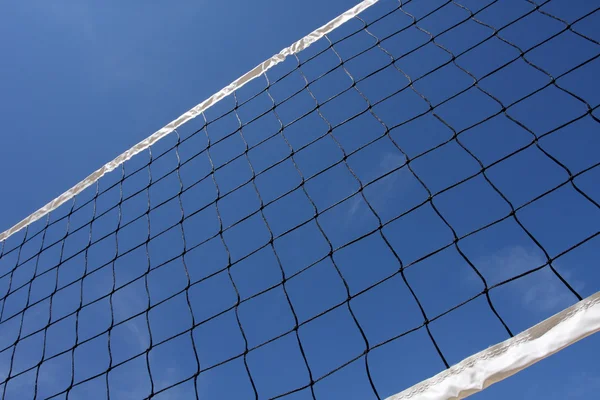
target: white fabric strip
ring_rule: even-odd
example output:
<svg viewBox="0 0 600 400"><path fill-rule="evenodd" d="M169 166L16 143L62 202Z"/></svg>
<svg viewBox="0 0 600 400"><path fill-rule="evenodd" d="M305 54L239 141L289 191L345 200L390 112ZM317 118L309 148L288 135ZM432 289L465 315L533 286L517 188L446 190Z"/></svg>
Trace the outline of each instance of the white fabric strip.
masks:
<svg viewBox="0 0 600 400"><path fill-rule="evenodd" d="M489 348L468 358L435 376L385 400L397 400L416 399L425 400L462 399L480 391L495 383L503 380L541 360L600 330L600 291L574 305L510 339Z"/></svg>
<svg viewBox="0 0 600 400"><path fill-rule="evenodd" d="M262 63L201 103L194 107L150 136L123 153L96 171L67 191L9 229L0 234L0 242L56 209L93 184L105 174L110 172L135 155L147 149L156 142L166 136L185 123L194 118L213 105L284 60L289 56L297 53L309 47L310 45L379 1L380 0L365 0L311 33Z"/></svg>

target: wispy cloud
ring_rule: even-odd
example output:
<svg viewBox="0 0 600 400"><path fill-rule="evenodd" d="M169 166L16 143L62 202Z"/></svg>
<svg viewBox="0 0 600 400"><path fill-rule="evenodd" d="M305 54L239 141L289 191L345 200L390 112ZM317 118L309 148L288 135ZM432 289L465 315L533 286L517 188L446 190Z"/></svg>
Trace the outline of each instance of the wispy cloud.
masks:
<svg viewBox="0 0 600 400"><path fill-rule="evenodd" d="M183 378L185 374L184 370L169 359L163 359L160 352L150 352L150 366L155 391L171 385ZM120 382L111 386L116 398L143 398L148 395L149 385L149 377L146 370L144 357L143 362L129 367L137 369L142 368L131 379L118 381ZM145 309L148 299L145 290L134 290L130 285L129 289L125 289L124 294L113 300L116 318L121 319L126 318ZM130 335L127 339L127 343L130 343L132 347L137 347L136 352L147 350L149 342L148 328L146 324L146 317L142 315L126 322L125 326ZM178 399L185 388L177 387L161 393L161 399ZM161 323L169 324L171 316L165 313L161 314L157 313L150 317L160 319Z"/></svg>
<svg viewBox="0 0 600 400"><path fill-rule="evenodd" d="M569 377L569 384L564 386L565 392L561 397L557 396L556 399L563 399L567 398L572 399L590 399L596 397L599 392L600 394L600 376L591 374L587 372L582 372Z"/></svg>
<svg viewBox="0 0 600 400"><path fill-rule="evenodd" d="M125 287L120 296L113 297L113 303L115 318L119 320L127 318L132 315L137 314L140 310L144 310L147 302L147 294L141 294L133 290L129 290ZM131 337L134 339L132 344L137 345L139 351L145 350L148 344L148 329L144 318L137 317L126 322L125 325L126 329L131 333Z"/></svg>
<svg viewBox="0 0 600 400"><path fill-rule="evenodd" d="M395 190L410 190L410 186L406 184L407 180L403 179L409 171L402 169L387 176L376 184L371 186L369 190L371 199L368 199L376 209L382 208L388 205L391 192ZM381 176L398 167L404 164L404 160L399 152L385 152L377 164L376 162L373 166L372 176ZM370 212L362 197L363 196L357 195L350 200L350 205L348 209L348 218L356 218Z"/></svg>
<svg viewBox="0 0 600 400"><path fill-rule="evenodd" d="M558 364L562 367L560 373L560 378L556 382L559 384L549 384L543 380L528 380L525 388L520 388L523 392L525 398L543 398L546 400L561 400L565 399L576 400L584 400L596 398L600 390L600 376L596 374L585 371L574 371L564 368L564 364Z"/></svg>
<svg viewBox="0 0 600 400"><path fill-rule="evenodd" d="M348 215L350 218L354 218L359 210L360 210L365 207L361 207L362 203L364 202L361 195L356 195L350 199L350 205L348 209Z"/></svg>
<svg viewBox="0 0 600 400"><path fill-rule="evenodd" d="M379 162L379 167L384 173L400 166L404 164L404 160L402 156L399 152L386 152Z"/></svg>
<svg viewBox="0 0 600 400"><path fill-rule="evenodd" d="M572 294L547 265L542 269L530 275L515 280L506 285L526 309L533 312L547 313L551 311L558 311L572 304L575 298ZM512 246L503 249L496 253L476 261L476 265L480 270L490 285L509 279L544 264L545 260L540 252L533 249L529 249L522 246ZM561 275L572 285L577 289L583 288L584 283L577 280L572 271L562 266L560 270ZM470 280L474 281L476 277L470 276ZM558 266L554 262L555 269Z"/></svg>
<svg viewBox="0 0 600 400"><path fill-rule="evenodd" d="M536 283L529 285L523 289L522 301L525 307L533 311L540 311L544 312L563 309L570 305L573 301L575 297L571 293L549 268L545 268L536 274ZM562 275L568 280L571 274L568 270ZM524 286L524 282L517 282L518 285Z"/></svg>

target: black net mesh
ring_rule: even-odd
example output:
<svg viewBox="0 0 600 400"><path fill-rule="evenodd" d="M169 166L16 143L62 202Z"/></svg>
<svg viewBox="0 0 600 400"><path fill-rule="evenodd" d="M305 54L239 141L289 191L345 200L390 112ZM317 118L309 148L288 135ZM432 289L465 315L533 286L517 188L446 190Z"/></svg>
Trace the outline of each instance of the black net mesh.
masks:
<svg viewBox="0 0 600 400"><path fill-rule="evenodd" d="M593 2L407 1L383 0L301 53L286 60L111 174L64 206L0 244L0 387L4 398L128 398L194 398L381 399L398 392L495 343L500 342L600 289L597 261L600 220L599 119L600 13Z"/></svg>

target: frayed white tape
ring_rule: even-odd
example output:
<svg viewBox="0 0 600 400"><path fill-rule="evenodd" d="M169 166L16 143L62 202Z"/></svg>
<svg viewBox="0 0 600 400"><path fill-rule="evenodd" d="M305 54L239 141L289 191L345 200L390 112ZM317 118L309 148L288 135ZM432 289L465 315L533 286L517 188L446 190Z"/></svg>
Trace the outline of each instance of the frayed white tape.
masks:
<svg viewBox="0 0 600 400"><path fill-rule="evenodd" d="M422 382L402 392L387 398L386 400L406 400L410 399L429 400L447 400L462 399L481 391L493 384L503 380L588 336L600 331L600 291L512 338L498 344L465 359L459 363L433 377Z"/></svg>

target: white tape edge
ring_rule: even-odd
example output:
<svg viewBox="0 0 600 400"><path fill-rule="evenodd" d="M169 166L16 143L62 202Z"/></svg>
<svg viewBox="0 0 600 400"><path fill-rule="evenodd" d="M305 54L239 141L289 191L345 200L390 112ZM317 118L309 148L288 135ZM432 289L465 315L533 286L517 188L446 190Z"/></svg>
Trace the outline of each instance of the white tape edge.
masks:
<svg viewBox="0 0 600 400"><path fill-rule="evenodd" d="M420 399L424 400L463 399L513 375L588 336L600 331L600 291L514 337L489 348L466 359L433 377L422 382L402 392L387 398L386 400Z"/></svg>
<svg viewBox="0 0 600 400"><path fill-rule="evenodd" d="M53 211L96 182L104 175L112 171L135 155L147 149L159 140L166 136L185 123L199 115L207 109L268 70L286 59L286 57L297 53L309 47L310 45L379 1L380 0L365 0L311 33L262 63L207 99L185 113L97 170L76 185L9 229L0 234L0 242Z"/></svg>

